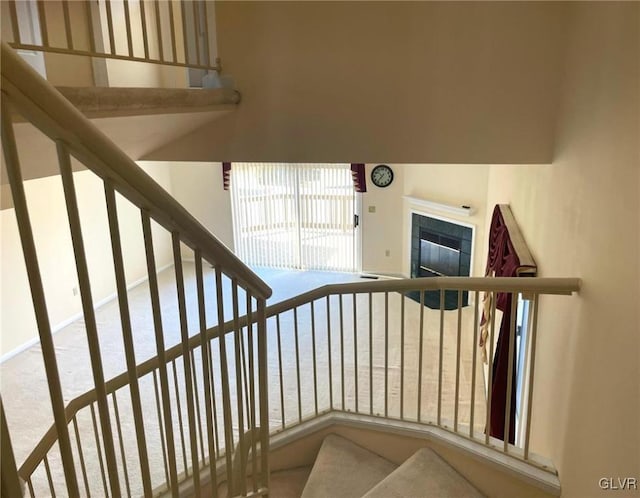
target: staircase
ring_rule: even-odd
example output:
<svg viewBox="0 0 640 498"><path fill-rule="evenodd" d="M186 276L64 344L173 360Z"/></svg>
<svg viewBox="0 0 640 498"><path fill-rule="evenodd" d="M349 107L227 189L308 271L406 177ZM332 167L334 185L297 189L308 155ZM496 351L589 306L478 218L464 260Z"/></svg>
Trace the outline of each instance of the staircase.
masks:
<svg viewBox="0 0 640 498"><path fill-rule="evenodd" d="M513 477L510 490L532 485L558 497L561 488L554 467L530 451L537 315L540 295L570 295L581 287L579 278L451 278L387 279L326 285L266 307L273 290L131 159L140 155L120 147L2 42L2 149L25 266L24 281L29 283L53 416L51 427L17 469L4 416L0 416L3 495L21 497L25 486L31 496L140 496L181 495L210 486L206 496L227 496L217 483L225 481L231 488L229 496L364 497L482 496L478 491L432 450L421 448L399 466L336 435L327 435L312 467L271 473L272 439L283 447L307 435L319 433L307 429L343 421L358 429L394 425L394 435L432 436L457 451L463 451ZM43 253L32 230L32 210L23 186L34 142L16 140L15 128L33 128L48 146L55 175L60 175L69 227L66 253L56 246L56 253L76 262L71 272L77 279L94 388L69 401L64 391L46 298L58 291L46 288L39 262ZM496 325L497 296L510 295L514 318L518 293L531 300L531 370L528 379L520 444L509 443L509 426L515 422L515 402L494 408L485 394L478 350L481 313L492 318L488 323L488 385L493 385L494 336L503 332L502 323ZM105 241L110 241L111 255L100 253L99 262L113 269L126 371L109 378L102 351L89 262L93 260L83 242L83 221L74 176L76 167L87 168L104 189ZM136 105L154 113L166 93L130 90L62 90L87 113L137 113ZM144 361L140 361L140 326L132 320L125 258L120 227L135 224L137 258L150 287L145 312L150 321ZM157 279L160 256L173 267L176 301L171 302L172 319L166 319ZM514 399L515 320L504 321L508 360L501 394L508 400ZM452 292L458 295L458 310L433 310L404 296ZM475 473L472 480L490 496L534 496L520 492L496 494ZM251 490L233 488L251 474ZM130 94L127 102L100 99L118 94ZM473 307L462 305L464 293L473 294ZM185 279L185 260L193 267L193 279ZM480 309L481 293L492 298L484 300L490 315ZM135 126L149 135L158 135L153 128ZM6 2L16 22L15 2ZM196 94L186 91L181 106ZM62 2L63 10L81 2ZM83 2L86 13L95 3ZM13 123L18 114L25 122ZM30 49L17 41L16 48Z"/></svg>
<svg viewBox="0 0 640 498"><path fill-rule="evenodd" d="M399 466L384 458L338 435L332 434L325 438L312 467L304 467L274 472L271 477L271 495L277 498L455 498L474 498L484 496L453 468L432 450L428 448L421 448ZM220 496L227 496L223 491Z"/></svg>

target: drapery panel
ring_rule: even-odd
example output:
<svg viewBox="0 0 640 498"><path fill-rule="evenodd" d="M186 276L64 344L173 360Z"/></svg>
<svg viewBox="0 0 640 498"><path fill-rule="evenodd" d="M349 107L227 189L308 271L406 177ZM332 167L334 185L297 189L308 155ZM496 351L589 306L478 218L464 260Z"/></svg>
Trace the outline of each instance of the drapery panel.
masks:
<svg viewBox="0 0 640 498"><path fill-rule="evenodd" d="M483 357L486 357L486 343L490 319L491 299L495 299L496 309L503 313L492 366L491 405L491 414L490 425L487 429L492 437L503 440L505 428L505 411L507 403L507 397L509 342L512 324L516 319L511 313L513 295L508 293L496 293L495 295L487 294L485 298L484 309L481 325L480 345L483 349ZM537 269L508 205L496 205L493 212L489 236L488 256L485 275L499 277L535 276ZM517 357L514 353L513 358L511 400L510 407L509 442L513 444L515 440L515 428Z"/></svg>
<svg viewBox="0 0 640 498"><path fill-rule="evenodd" d="M366 192L365 163L351 163L351 170L353 178L354 188L356 192L362 193Z"/></svg>

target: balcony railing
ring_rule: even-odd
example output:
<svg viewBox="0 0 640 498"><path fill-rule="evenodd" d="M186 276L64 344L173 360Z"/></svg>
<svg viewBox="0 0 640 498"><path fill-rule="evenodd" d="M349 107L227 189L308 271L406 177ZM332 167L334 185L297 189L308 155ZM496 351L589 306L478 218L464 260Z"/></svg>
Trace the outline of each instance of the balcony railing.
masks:
<svg viewBox="0 0 640 498"><path fill-rule="evenodd" d="M208 70L220 70L220 62L217 57L214 2L202 0L128 0L20 1L10 0L2 3L3 39L16 49L141 62Z"/></svg>

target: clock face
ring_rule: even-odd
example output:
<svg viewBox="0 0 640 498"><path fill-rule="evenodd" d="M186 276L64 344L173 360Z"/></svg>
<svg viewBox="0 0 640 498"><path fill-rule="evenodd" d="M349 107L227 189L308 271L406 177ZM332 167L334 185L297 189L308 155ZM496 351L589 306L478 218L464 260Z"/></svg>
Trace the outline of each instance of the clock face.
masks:
<svg viewBox="0 0 640 498"><path fill-rule="evenodd" d="M387 187L392 183L393 179L393 172L389 166L385 165L378 165L372 170L371 175L372 182L379 187Z"/></svg>

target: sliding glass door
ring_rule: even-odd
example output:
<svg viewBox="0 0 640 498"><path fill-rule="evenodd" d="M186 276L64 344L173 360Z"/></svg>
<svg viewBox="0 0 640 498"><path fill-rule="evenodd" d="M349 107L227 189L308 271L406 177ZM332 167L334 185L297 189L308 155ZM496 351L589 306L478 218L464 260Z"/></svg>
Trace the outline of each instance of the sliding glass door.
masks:
<svg viewBox="0 0 640 498"><path fill-rule="evenodd" d="M265 163L233 163L231 186L235 251L248 264L278 268L331 270L338 271L358 271L357 215L357 200L349 164L287 164Z"/></svg>

